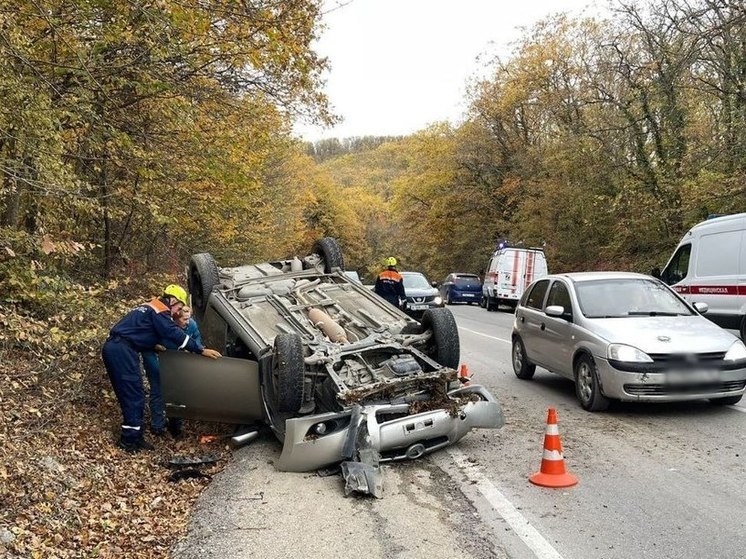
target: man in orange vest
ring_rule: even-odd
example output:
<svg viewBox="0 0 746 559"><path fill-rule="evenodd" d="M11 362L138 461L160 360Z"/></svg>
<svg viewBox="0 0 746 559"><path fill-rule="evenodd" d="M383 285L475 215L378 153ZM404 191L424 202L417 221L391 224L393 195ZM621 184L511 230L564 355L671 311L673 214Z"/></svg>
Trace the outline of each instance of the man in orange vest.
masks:
<svg viewBox="0 0 746 559"><path fill-rule="evenodd" d="M378 275L374 288L374 292L388 301L393 305L400 308L404 306L406 302L406 296L403 283L403 278L396 268L397 262L396 258L392 257L388 257L385 262L388 268Z"/></svg>
<svg viewBox="0 0 746 559"><path fill-rule="evenodd" d="M154 349L156 345L165 341L174 347L203 355L215 359L221 357L220 352L205 347L187 334L173 321L172 314L177 312L187 303L187 293L182 287L173 284L166 287L162 296L140 305L131 311L116 324L112 328L109 336L102 348L102 357L113 388L121 409L123 418L118 446L129 453L153 449L152 445L143 439L143 421L145 402L145 396L140 365L140 353Z"/></svg>

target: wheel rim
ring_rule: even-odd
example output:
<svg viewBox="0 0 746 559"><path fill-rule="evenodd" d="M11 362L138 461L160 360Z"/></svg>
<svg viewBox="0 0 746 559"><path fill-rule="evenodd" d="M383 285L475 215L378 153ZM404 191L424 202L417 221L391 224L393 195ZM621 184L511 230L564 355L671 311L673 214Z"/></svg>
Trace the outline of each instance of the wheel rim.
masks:
<svg viewBox="0 0 746 559"><path fill-rule="evenodd" d="M593 392L593 377L591 369L588 363L584 361L578 367L577 379L578 393L583 402L589 402Z"/></svg>
<svg viewBox="0 0 746 559"><path fill-rule="evenodd" d="M522 368L523 361L522 348L520 342L515 342L513 350L513 365L515 371L520 371Z"/></svg>

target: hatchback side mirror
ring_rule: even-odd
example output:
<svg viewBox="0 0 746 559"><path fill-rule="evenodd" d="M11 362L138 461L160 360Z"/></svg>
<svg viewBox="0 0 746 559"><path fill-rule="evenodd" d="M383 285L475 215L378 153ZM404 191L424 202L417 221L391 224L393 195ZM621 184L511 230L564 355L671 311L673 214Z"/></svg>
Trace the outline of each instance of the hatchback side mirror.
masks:
<svg viewBox="0 0 746 559"><path fill-rule="evenodd" d="M650 275L660 280L661 274L660 268L656 267L655 267L651 270Z"/></svg>
<svg viewBox="0 0 746 559"><path fill-rule="evenodd" d="M557 305L551 305L546 307L545 312L548 316L556 317L560 318L564 316L565 311L563 306Z"/></svg>

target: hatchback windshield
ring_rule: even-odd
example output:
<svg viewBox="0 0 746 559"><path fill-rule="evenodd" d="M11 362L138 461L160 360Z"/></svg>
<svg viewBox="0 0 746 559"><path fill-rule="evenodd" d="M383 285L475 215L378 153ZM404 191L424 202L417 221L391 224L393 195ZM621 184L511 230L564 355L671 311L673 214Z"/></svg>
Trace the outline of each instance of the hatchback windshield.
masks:
<svg viewBox="0 0 746 559"><path fill-rule="evenodd" d="M478 276L459 276L454 279L454 284L459 287L482 286Z"/></svg>
<svg viewBox="0 0 746 559"><path fill-rule="evenodd" d="M630 279L610 279L576 282L576 291L579 305L582 313L588 318L609 318L639 316L663 316L692 315L692 311L670 291L660 283L653 280L628 278Z"/></svg>
<svg viewBox="0 0 746 559"><path fill-rule="evenodd" d="M425 276L419 273L407 273L402 275L405 289L421 289L430 288L431 286Z"/></svg>

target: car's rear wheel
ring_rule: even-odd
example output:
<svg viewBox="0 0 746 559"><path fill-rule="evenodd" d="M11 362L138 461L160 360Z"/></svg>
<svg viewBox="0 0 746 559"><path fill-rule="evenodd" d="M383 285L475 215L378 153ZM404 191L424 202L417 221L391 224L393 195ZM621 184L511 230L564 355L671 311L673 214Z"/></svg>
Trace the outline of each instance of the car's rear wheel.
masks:
<svg viewBox="0 0 746 559"><path fill-rule="evenodd" d="M602 411L608 408L609 404L609 400L602 394L596 366L594 361L591 356L584 354L579 357L575 364L575 383L576 395L583 409L590 411Z"/></svg>
<svg viewBox="0 0 746 559"><path fill-rule="evenodd" d="M486 298L484 295L480 298L479 305L482 308L486 308Z"/></svg>
<svg viewBox="0 0 746 559"><path fill-rule="evenodd" d="M490 311L498 311L499 309L499 299L496 297L487 296L486 305L487 310Z"/></svg>
<svg viewBox="0 0 746 559"><path fill-rule="evenodd" d="M738 395L736 396L732 396L716 398L711 398L710 401L712 404L719 405L732 405L736 404L741 401L743 395Z"/></svg>
<svg viewBox="0 0 746 559"><path fill-rule="evenodd" d="M215 286L219 285L219 276L217 264L210 253L199 253L191 256L188 274L188 287L191 295L193 308L198 319L202 319L207 307L209 296Z"/></svg>
<svg viewBox="0 0 746 559"><path fill-rule="evenodd" d="M432 335L425 348L425 353L436 362L446 367L457 369L460 359L460 347L457 324L450 310L443 308L425 310L421 320L423 331L432 330Z"/></svg>
<svg viewBox="0 0 746 559"><path fill-rule="evenodd" d="M311 253L317 254L323 261L324 269L324 273L330 273L334 268L338 268L344 271L344 261L340 245L334 237L325 237L315 242Z"/></svg>
<svg viewBox="0 0 746 559"><path fill-rule="evenodd" d="M534 375L536 366L530 363L527 358L524 345L520 337L516 336L513 340L512 349L512 360L514 372L517 378L524 380L530 380Z"/></svg>
<svg viewBox="0 0 746 559"><path fill-rule="evenodd" d="M446 305L452 305L453 303L450 289L446 294Z"/></svg>

